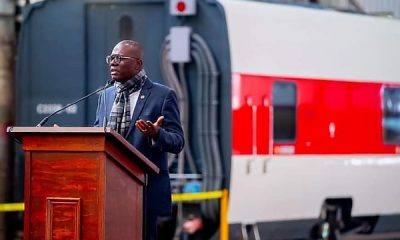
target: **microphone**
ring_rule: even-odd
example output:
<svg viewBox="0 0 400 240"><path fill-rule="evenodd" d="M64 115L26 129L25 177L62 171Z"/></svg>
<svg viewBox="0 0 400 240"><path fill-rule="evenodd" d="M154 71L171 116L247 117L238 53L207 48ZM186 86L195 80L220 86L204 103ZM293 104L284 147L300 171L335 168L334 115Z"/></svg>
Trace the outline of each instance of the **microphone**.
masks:
<svg viewBox="0 0 400 240"><path fill-rule="evenodd" d="M77 100L63 107L56 111L55 111L41 120L36 126L37 127L41 127L54 115L60 112L77 103L88 98L93 95L110 87L114 84L115 80L109 80L105 86L85 96L84 96Z"/></svg>

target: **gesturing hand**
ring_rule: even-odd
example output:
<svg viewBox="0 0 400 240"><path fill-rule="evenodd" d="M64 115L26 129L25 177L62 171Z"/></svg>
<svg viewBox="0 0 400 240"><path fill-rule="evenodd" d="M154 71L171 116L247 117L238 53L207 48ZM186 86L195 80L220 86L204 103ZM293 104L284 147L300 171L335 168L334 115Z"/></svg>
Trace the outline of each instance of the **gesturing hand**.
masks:
<svg viewBox="0 0 400 240"><path fill-rule="evenodd" d="M164 116L160 116L155 123L153 123L150 121L145 121L141 119L137 120L135 124L136 127L146 136L151 138L155 140L158 138L159 132L160 129L164 119Z"/></svg>

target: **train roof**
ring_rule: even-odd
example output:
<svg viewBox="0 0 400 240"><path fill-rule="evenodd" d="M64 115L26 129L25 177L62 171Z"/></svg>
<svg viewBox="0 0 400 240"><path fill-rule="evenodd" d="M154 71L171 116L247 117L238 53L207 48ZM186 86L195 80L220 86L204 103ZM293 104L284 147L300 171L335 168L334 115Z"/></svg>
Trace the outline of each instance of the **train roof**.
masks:
<svg viewBox="0 0 400 240"><path fill-rule="evenodd" d="M320 9L315 9L289 5L253 1L233 0L219 0L224 8L227 20L231 53L232 67L233 72L263 75L342 80L380 82L400 82L400 24L400 20Z"/></svg>

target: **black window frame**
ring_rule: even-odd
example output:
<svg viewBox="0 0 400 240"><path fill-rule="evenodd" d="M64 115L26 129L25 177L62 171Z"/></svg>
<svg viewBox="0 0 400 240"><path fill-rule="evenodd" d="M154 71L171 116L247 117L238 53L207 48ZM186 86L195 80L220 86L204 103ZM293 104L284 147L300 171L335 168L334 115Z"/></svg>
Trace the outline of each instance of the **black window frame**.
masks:
<svg viewBox="0 0 400 240"><path fill-rule="evenodd" d="M384 86L382 90L381 96L382 108L382 139L384 144L389 145L400 145L400 87L390 86ZM392 106L393 99L395 105L397 104L398 108L396 112L396 106L393 107L394 111L391 111L387 109L389 98ZM392 121L396 121L396 118L399 123L399 129L389 130L387 126L389 123L391 127L396 128L396 124ZM391 122L388 122L388 118L394 118L394 120L391 119ZM395 91L397 93L391 93ZM392 139L388 139L388 135L390 138Z"/></svg>
<svg viewBox="0 0 400 240"><path fill-rule="evenodd" d="M273 140L275 143L288 144L294 144L297 139L297 124L298 116L297 118L298 108L298 87L296 82L281 80L275 80L272 85L272 95L273 117ZM277 137L277 128L282 129L278 126L275 125L279 123L278 122L282 124L281 118L277 117L277 113L281 107L288 108L293 108L295 113L292 113L292 117L291 121L292 129L290 133L284 133L280 132ZM281 85L291 86L293 89L293 95L290 96L291 99L283 99L286 97L279 96L280 99L277 98L276 86ZM290 137L280 137L283 135L290 135ZM285 112L279 114L287 114L287 108Z"/></svg>

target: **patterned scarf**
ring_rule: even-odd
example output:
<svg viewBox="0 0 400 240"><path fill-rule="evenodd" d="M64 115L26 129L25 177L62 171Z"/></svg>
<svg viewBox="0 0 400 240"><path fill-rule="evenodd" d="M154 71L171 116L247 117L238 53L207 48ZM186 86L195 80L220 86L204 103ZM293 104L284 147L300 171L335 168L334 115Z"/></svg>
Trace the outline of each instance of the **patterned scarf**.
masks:
<svg viewBox="0 0 400 240"><path fill-rule="evenodd" d="M114 82L117 89L117 92L110 115L110 119L107 125L117 131L120 135L124 137L128 130L130 125L131 120L130 105L130 100L129 95L134 92L139 91L142 87L147 79L146 71L143 69L131 79L124 82Z"/></svg>

